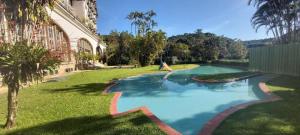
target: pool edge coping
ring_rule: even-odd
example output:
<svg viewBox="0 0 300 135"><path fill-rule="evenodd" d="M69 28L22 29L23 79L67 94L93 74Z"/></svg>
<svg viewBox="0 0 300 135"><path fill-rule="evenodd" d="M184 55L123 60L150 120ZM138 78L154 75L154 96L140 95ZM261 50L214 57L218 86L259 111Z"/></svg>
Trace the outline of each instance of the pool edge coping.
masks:
<svg viewBox="0 0 300 135"><path fill-rule="evenodd" d="M231 107L220 113L219 113L205 124L200 131L198 135L212 135L216 128L227 118L231 115L240 110L248 108L250 106L263 103L275 102L276 101L282 100L282 98L272 93L268 87L265 82L260 82L259 85L260 90L266 95L266 98L261 100L252 101L247 103L242 104Z"/></svg>
<svg viewBox="0 0 300 135"><path fill-rule="evenodd" d="M127 115L131 113L137 112L141 112L153 122L164 132L169 135L182 135L182 134L167 124L162 121L156 116L145 106L144 106L129 110L130 111L122 112L123 113L118 112L117 107L117 103L122 94L122 92L117 92L109 93L110 88L118 84L119 83L113 82L112 82L108 84L102 93L104 95L110 94L114 94L114 95L111 101L109 110L112 117L119 117Z"/></svg>
<svg viewBox="0 0 300 135"><path fill-rule="evenodd" d="M273 102L277 101L282 100L282 98L272 93L268 87L265 82L261 82L258 84L260 89L266 96L266 98L261 100L257 100L237 105L227 109L224 111L219 113L205 124L204 125L201 129L198 135L212 135L212 134L219 125L228 117L234 113L240 110L245 109L250 106L263 103ZM118 112L117 107L117 103L119 99L122 95L122 92L114 92L110 93L110 88L116 85L118 85L118 83L114 81L107 84L107 85L102 93L104 95L110 94L114 94L113 98L112 98L109 110L111 115L114 117L119 117L127 115L131 113L138 112L140 111L145 115L153 122L164 132L169 135L182 135L182 133L181 133L167 124L162 121L149 110L146 106L142 106L122 113Z"/></svg>

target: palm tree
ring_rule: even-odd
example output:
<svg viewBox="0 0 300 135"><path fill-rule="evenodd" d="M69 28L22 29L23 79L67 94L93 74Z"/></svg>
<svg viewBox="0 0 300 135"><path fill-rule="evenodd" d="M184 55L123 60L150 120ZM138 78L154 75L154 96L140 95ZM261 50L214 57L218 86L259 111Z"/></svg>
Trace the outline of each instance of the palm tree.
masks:
<svg viewBox="0 0 300 135"><path fill-rule="evenodd" d="M141 26L141 22L144 17L144 13L143 12L133 11L135 12L131 12L126 18L131 21L131 33L132 31L132 26L135 25L135 34L137 33L137 29L139 30Z"/></svg>
<svg viewBox="0 0 300 135"><path fill-rule="evenodd" d="M257 11L254 14L251 20L252 23L256 30L263 26L267 27L267 32L268 34L271 30L276 39L280 42L290 42L292 39L293 34L294 36L298 29L300 29L296 26L299 25L299 0L249 0L249 5L253 4L253 6L257 7Z"/></svg>
<svg viewBox="0 0 300 135"><path fill-rule="evenodd" d="M126 18L127 19L131 21L132 21L131 24L131 34L132 32L132 28L135 23L135 22L137 18L136 17L136 13L135 12L131 12Z"/></svg>
<svg viewBox="0 0 300 135"><path fill-rule="evenodd" d="M149 11L144 13L145 12L141 12L135 11L130 13L126 18L131 21L131 32L132 30L132 26L135 25L135 34L139 36L144 36L146 32L147 32L153 29L157 24L153 19L156 15L156 13L152 10Z"/></svg>
<svg viewBox="0 0 300 135"><path fill-rule="evenodd" d="M145 20L147 24L147 30L146 31L152 30L156 25L157 27L157 22L156 24L155 20L151 19L157 15L153 10L151 10L145 13Z"/></svg>
<svg viewBox="0 0 300 135"><path fill-rule="evenodd" d="M279 38L278 28L277 30L278 23L277 25L276 21L277 23L277 15L274 15L274 12L276 12L272 10L274 10L269 4L265 4L261 6L260 7L257 11L256 11L251 20L252 23L254 28L255 28L257 32L259 28L263 26L267 27L267 35L271 30L275 38L277 39Z"/></svg>

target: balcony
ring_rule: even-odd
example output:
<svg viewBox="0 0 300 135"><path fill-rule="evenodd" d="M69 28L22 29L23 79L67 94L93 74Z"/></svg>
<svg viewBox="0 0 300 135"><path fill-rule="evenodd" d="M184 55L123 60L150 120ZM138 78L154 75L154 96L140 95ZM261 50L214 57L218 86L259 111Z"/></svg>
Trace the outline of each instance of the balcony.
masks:
<svg viewBox="0 0 300 135"><path fill-rule="evenodd" d="M80 18L73 13L73 9L69 3L65 1L60 1L62 2L57 2L57 3L59 6L61 8L68 12L68 14L69 14L77 21L83 26L89 30L91 30L92 34L93 33L97 32L93 29L91 29L91 27L87 24L87 20L83 18Z"/></svg>
<svg viewBox="0 0 300 135"><path fill-rule="evenodd" d="M71 13L73 13L73 9L72 6L67 2L69 1L62 1L58 3L60 4L59 5L63 7L63 8Z"/></svg>

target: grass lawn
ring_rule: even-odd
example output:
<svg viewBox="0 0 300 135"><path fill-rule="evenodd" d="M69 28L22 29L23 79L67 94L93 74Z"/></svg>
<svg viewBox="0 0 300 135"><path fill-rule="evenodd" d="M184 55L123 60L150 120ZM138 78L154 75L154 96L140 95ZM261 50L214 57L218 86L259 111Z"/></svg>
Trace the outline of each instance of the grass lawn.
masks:
<svg viewBox="0 0 300 135"><path fill-rule="evenodd" d="M273 93L283 98L284 100L270 103L266 103L252 106L246 109L239 111L232 115L221 124L214 133L214 135L300 135L300 78L284 76L281 76L268 82L267 84Z"/></svg>
<svg viewBox="0 0 300 135"><path fill-rule="evenodd" d="M207 75L203 75L196 77L196 79L200 80L216 82L219 81L229 81L234 80L236 79L245 77L255 75L258 73L254 72L238 72L236 73L227 73L221 74Z"/></svg>
<svg viewBox="0 0 300 135"><path fill-rule="evenodd" d="M17 121L17 127L9 131L0 128L0 134L24 134L33 135L72 134L99 134L103 135L126 134L130 135L139 134L156 134L154 135L165 134L145 116L141 113L136 113L126 116L118 118L112 118L109 111L110 101L114 94L106 95L101 95L101 93L109 81L113 79L122 78L141 74L158 72L158 66L149 66L149 67L130 69L113 69L101 70L78 73L71 75L60 81L56 82L54 81L40 84L21 90L19 96L19 107ZM0 95L0 126L5 125L7 106L6 95ZM174 70L178 69L191 68L198 66L196 65L177 65L171 66Z"/></svg>

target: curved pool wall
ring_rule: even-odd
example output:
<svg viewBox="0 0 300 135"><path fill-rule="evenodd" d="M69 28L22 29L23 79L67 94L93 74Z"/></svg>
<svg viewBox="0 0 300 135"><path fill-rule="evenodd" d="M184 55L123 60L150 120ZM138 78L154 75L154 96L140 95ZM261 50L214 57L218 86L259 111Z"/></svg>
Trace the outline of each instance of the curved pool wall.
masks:
<svg viewBox="0 0 300 135"><path fill-rule="evenodd" d="M241 69L237 69L225 67L206 66L202 66L197 68L189 70L175 71L173 74L169 75L167 79L164 79L165 73L146 75L128 78L123 80L118 81L118 84L110 89L111 92L122 92L122 95L118 101L117 108L119 112L125 112L129 110L143 106L145 106L156 116L165 123L185 135L193 135L198 134L204 125L218 114L234 106L257 100L264 99L265 95L260 89L258 85L260 82L267 79L267 77L263 76L256 77L240 81L228 83L220 83L210 84L200 83L192 80L192 78L198 75L205 74L230 73L243 71Z"/></svg>

